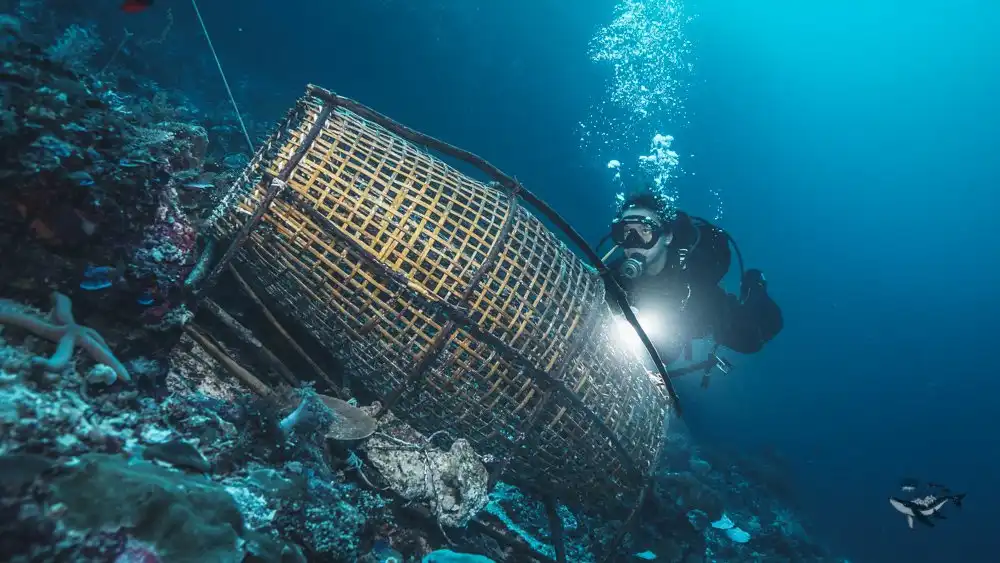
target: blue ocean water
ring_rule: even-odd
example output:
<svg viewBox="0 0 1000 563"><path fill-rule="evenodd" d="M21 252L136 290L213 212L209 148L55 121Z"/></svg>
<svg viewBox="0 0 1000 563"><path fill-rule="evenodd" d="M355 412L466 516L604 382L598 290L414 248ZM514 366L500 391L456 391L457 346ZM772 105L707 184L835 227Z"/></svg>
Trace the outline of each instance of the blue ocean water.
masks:
<svg viewBox="0 0 1000 563"><path fill-rule="evenodd" d="M722 225L736 237L749 266L763 269L785 314L786 330L759 355L739 358L735 374L702 391L694 380L680 382L689 427L699 440L732 449L776 448L791 460L802 512L834 551L861 562L994 561L1000 547L991 525L1000 500L992 470L999 457L992 415L1000 393L994 353L1000 282L997 180L996 131L1000 130L1000 78L995 69L997 5L980 0L945 3L890 0L823 2L701 0L684 4L693 68L685 95L686 116L654 115L639 132L672 134L686 174L678 180L681 207L705 216L716 215L721 192ZM265 120L281 114L310 81L357 99L402 122L479 154L526 183L594 241L606 230L616 186L602 160L579 143L579 125L604 95L611 72L588 57L590 41L614 17L615 1L437 2L430 6L391 1L320 4L310 0L287 0L281 3L207 3L202 9L232 81L246 81L236 96L247 112ZM941 481L970 494L962 511L934 529L909 530L886 503L900 476ZM649 141L621 137L616 149L623 159L645 154ZM221 85L208 82L188 90L222 100Z"/></svg>
<svg viewBox="0 0 1000 563"><path fill-rule="evenodd" d="M799 510L832 551L858 562L991 562L1000 557L993 509L1000 501L993 474L1000 457L993 421L1000 394L994 350L1000 304L1000 231L993 219L1000 209L998 147L1000 80L995 61L1000 5L982 0L940 2L885 0L825 2L699 0L683 3L691 73L682 73L681 105L610 128L601 147L581 143L581 128L608 97L609 65L592 61L593 38L614 19L618 1L565 2L553 0L404 2L400 0L345 1L288 0L276 2L202 2L201 10L241 108L259 136L314 82L356 99L405 124L482 155L539 194L593 242L606 232L615 195L621 188L606 165L610 157L629 162L648 152L653 133L671 134L684 172L673 179L682 209L714 218L736 238L749 267L762 268L785 315L785 330L761 354L737 358L735 373L704 390L693 380L678 383L691 433L701 442L732 451L779 450L791 461ZM229 103L188 3L170 4L173 25L164 51L151 51L142 71L206 107ZM934 529L910 530L885 502L903 476L934 480L969 494L964 507ZM123 27L154 38L164 26L165 1L137 15L117 13L111 1L85 9L108 30ZM666 5L648 0L629 4L652 7Z"/></svg>
<svg viewBox="0 0 1000 563"><path fill-rule="evenodd" d="M786 329L762 354L745 360L745 372L708 393L686 392L694 406L691 424L722 441L777 445L795 459L798 490L808 513L829 537L859 561L995 561L1000 545L990 523L992 509L1000 500L992 475L1000 448L990 423L997 400L993 343L1000 302L995 289L1000 279L997 181L1000 177L993 139L1000 123L1000 77L993 71L999 6L984 2L850 2L794 3L700 2L698 86L690 94L695 119L689 134L701 181L726 187L726 226L737 237L748 260L764 269L785 312ZM883 501L896 479L904 474L943 482L970 495L963 512L936 529L908 530Z"/></svg>

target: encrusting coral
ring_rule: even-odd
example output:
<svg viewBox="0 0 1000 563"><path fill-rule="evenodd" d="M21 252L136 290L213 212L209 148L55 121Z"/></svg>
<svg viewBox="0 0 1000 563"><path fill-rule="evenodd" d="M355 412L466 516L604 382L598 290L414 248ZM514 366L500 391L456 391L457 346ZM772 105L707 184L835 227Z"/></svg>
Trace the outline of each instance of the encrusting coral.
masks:
<svg viewBox="0 0 1000 563"><path fill-rule="evenodd" d="M11 300L0 300L0 324L14 326L57 344L56 352L49 358L35 357L32 362L51 372L61 372L66 368L72 358L75 347L80 345L96 362L110 366L116 379L131 381L131 377L125 367L115 356L102 336L93 329L77 324L72 313L72 303L69 297L59 292L53 292L52 297L53 307L48 319L42 318Z"/></svg>

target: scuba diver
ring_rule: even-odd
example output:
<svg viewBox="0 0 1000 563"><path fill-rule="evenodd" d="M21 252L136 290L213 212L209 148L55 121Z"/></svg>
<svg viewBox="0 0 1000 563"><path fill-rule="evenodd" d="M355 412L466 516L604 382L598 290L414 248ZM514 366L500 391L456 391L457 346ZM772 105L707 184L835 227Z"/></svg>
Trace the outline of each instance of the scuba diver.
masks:
<svg viewBox="0 0 1000 563"><path fill-rule="evenodd" d="M605 259L621 249L622 253L608 265L610 272L626 291L630 304L666 366L674 362L683 354L690 361L693 340L711 337L717 349L720 345L743 354L756 353L783 329L783 317L779 307L768 294L766 281L759 269L744 270L739 249L728 233L706 221L672 209L653 193L644 191L624 200L613 223L610 236L615 246ZM719 285L731 265L730 241L738 256L741 273L740 296L729 294ZM727 374L731 365L713 350L709 359L694 366L671 370L672 377L705 367L703 385L707 385L709 372L718 365ZM614 310L619 310L609 291L609 300Z"/></svg>

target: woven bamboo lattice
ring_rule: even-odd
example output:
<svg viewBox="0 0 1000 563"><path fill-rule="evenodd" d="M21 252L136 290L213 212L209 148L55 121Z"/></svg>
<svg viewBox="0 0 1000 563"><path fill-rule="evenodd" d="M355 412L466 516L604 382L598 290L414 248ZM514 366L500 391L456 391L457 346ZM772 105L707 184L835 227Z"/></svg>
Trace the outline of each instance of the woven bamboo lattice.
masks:
<svg viewBox="0 0 1000 563"><path fill-rule="evenodd" d="M504 479L553 491L566 502L609 506L633 502L658 452L669 402L663 384L643 368L634 353L615 343L612 311L605 302L603 281L520 203L515 191L476 181L392 130L394 123L360 117L357 104L313 86L249 165L244 177L210 218L216 236L231 243L229 256L250 281L322 343L348 342L354 380L379 397L394 414L425 434L443 429L471 441L479 453L493 457Z"/></svg>

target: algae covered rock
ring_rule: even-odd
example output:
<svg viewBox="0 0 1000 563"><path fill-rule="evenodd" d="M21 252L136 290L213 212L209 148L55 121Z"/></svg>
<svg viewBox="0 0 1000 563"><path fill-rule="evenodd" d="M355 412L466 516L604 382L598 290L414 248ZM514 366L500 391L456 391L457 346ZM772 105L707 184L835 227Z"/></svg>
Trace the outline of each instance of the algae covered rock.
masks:
<svg viewBox="0 0 1000 563"><path fill-rule="evenodd" d="M469 442L463 439L455 440L448 451L443 451L431 446L427 439L407 428L409 433L417 436L416 442L408 442L387 434L377 434L370 438L365 447L369 459L393 490L408 500L427 504L443 525L462 527L488 504L488 471ZM402 425L387 415L390 424Z"/></svg>
<svg viewBox="0 0 1000 563"><path fill-rule="evenodd" d="M154 546L160 558L168 563L239 563L244 557L241 538L244 531L243 518L232 497L220 486L202 477L183 474L145 461L129 461L121 457L101 454L89 454L81 457L79 462L66 468L66 472L52 482L52 501L65 507L63 519L68 526L81 530L114 529L127 528L131 536Z"/></svg>

